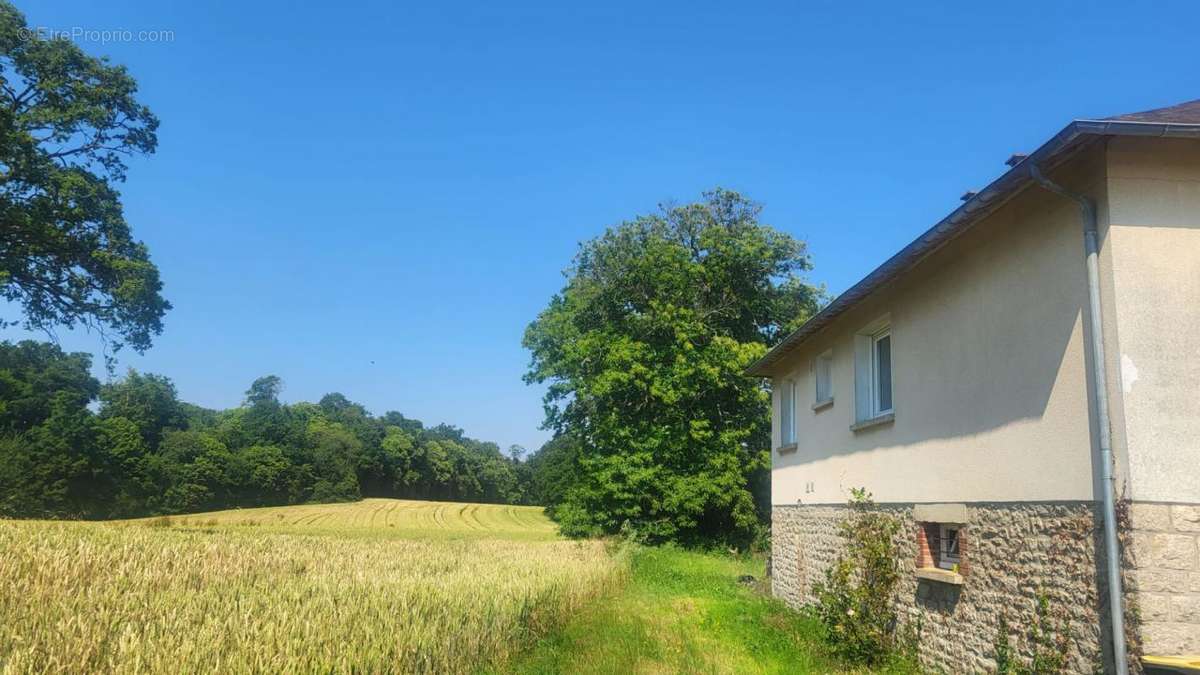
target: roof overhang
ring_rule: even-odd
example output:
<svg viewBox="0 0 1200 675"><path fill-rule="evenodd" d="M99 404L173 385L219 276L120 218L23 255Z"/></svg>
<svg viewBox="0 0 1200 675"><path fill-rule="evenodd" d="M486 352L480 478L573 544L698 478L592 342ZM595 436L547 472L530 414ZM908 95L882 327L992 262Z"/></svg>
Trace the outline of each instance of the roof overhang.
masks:
<svg viewBox="0 0 1200 675"><path fill-rule="evenodd" d="M1035 165L1047 170L1059 165L1091 141L1105 136L1134 136L1200 139L1200 124L1109 120L1076 120L1011 168L834 300L746 369L746 375L768 377L774 374L776 367L787 355L842 315L885 285L916 266L923 260L982 220L1032 182L1029 168Z"/></svg>

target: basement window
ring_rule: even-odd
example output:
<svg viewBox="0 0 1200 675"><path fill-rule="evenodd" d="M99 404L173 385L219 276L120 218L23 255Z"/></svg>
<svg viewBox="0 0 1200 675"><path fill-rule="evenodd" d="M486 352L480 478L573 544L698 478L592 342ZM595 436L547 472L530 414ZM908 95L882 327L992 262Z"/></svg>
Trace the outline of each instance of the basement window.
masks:
<svg viewBox="0 0 1200 675"><path fill-rule="evenodd" d="M937 567L949 570L958 570L961 563L960 544L960 528L955 525L939 525L939 550L937 558Z"/></svg>
<svg viewBox="0 0 1200 675"><path fill-rule="evenodd" d="M948 512L955 509L965 513L965 507L942 506L926 507L917 506L917 578L944 584L961 586L967 571L966 550L966 527L960 523L949 520L966 520L965 516ZM949 519L941 521L919 520L928 514L940 520L949 514Z"/></svg>

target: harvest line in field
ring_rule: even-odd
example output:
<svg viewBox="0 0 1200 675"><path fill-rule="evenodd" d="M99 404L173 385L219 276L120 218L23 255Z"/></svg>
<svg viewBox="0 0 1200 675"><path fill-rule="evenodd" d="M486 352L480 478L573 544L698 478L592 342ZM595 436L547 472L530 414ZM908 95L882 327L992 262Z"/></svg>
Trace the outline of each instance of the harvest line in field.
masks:
<svg viewBox="0 0 1200 675"><path fill-rule="evenodd" d="M124 523L189 528L255 528L283 533L345 534L350 535L452 538L502 538L518 540L550 540L558 538L557 527L542 512L541 507L386 499L367 499L356 503L237 509L199 514L132 520Z"/></svg>

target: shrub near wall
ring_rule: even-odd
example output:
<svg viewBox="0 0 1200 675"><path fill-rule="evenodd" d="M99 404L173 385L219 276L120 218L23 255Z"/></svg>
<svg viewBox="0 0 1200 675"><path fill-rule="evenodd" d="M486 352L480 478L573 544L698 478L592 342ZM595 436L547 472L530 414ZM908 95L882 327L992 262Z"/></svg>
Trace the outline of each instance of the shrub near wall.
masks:
<svg viewBox="0 0 1200 675"><path fill-rule="evenodd" d="M898 552L894 542L900 528L899 520L887 513L875 509L870 494L863 489L853 490L849 517L839 525L840 533L845 541L845 550L825 572L824 580L816 583L813 588L817 598L814 609L825 629L826 639L835 653L846 659L873 665L902 656L915 657L915 641L902 640L895 603L895 597L900 577L897 564Z"/></svg>

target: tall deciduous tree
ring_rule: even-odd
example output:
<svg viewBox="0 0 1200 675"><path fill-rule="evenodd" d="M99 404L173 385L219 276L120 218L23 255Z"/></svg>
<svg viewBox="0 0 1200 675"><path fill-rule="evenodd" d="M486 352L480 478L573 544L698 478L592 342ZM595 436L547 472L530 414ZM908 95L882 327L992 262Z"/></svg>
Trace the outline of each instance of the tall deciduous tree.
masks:
<svg viewBox="0 0 1200 675"><path fill-rule="evenodd" d="M24 341L16 345L0 341L0 517L79 516L109 498L106 490L98 489L94 477L103 466L95 451L95 430L88 406L101 386L90 373L91 361L87 354L66 354L56 345Z"/></svg>
<svg viewBox="0 0 1200 675"><path fill-rule="evenodd" d="M155 151L158 119L135 98L137 84L124 68L88 55L67 39L40 39L10 3L0 0L0 296L20 307L24 317L0 317L0 326L22 324L27 328L50 331L56 326L86 325L106 336L114 352L126 343L143 352L161 330L161 319L171 305L162 297L159 271L150 261L146 247L131 235L115 185L125 180L126 158Z"/></svg>
<svg viewBox="0 0 1200 675"><path fill-rule="evenodd" d="M547 422L577 448L577 468L561 471L574 480L554 512L568 533L584 534L631 529L647 539L745 544L759 532L765 504L765 476L769 467L769 393L743 373L746 366L818 307L824 291L805 283L802 276L811 266L804 243L759 222L760 207L734 191L716 189L695 203L669 207L612 228L599 238L582 245L567 275L567 285L527 329L523 343L533 354L527 382L550 383L546 398Z"/></svg>
<svg viewBox="0 0 1200 675"><path fill-rule="evenodd" d="M167 377L150 373L143 374L131 368L124 379L104 386L100 392L100 418L105 419L123 417L134 423L140 431L146 444L150 447L157 447L164 431L168 429L182 429L187 427L187 419L173 382Z"/></svg>

